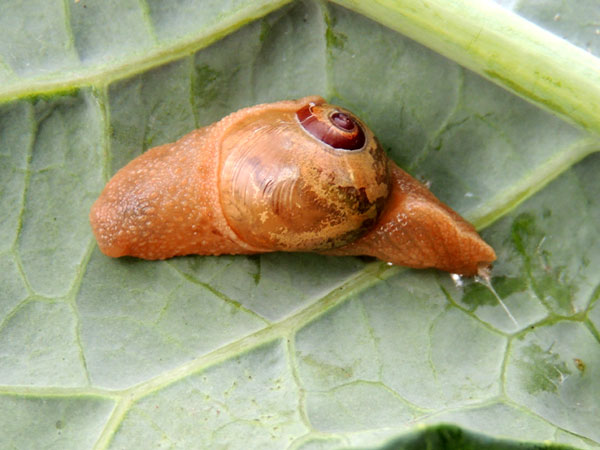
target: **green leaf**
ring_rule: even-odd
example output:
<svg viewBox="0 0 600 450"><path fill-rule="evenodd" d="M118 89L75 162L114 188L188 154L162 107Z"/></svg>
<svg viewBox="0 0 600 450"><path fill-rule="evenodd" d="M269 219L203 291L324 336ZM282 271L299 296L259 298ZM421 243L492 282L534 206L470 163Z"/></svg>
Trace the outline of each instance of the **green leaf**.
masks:
<svg viewBox="0 0 600 450"><path fill-rule="evenodd" d="M338 1L356 11L323 1L181 0L175 6L162 1L6 1L0 5L0 410L2 448L337 448L341 447L398 448L538 448L552 444L588 448L600 447L600 182L598 87L600 36L597 0L520 2L501 0L502 8L485 1ZM390 157L417 177L429 181L435 194L483 229L482 234L499 255L492 273L492 285L516 321L515 325L489 288L470 279L456 285L445 272L410 270L360 258L278 253L255 256L185 257L159 262L109 258L99 253L87 220L90 206L112 174L146 149L171 141L244 106L317 93L356 112L374 130ZM465 67L493 79L493 84Z"/></svg>

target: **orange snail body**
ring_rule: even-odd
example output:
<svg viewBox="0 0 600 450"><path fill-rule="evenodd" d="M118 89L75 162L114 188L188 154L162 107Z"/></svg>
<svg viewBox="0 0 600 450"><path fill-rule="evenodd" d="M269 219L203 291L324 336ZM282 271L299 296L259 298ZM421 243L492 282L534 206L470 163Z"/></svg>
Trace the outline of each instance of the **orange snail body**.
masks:
<svg viewBox="0 0 600 450"><path fill-rule="evenodd" d="M149 259L164 259L179 255L250 254L275 251L310 251L334 255L369 255L395 264L418 268L433 267L459 274L473 275L496 259L493 249L482 240L472 226L439 200L425 187L389 160L371 131L349 111L326 103L322 98L314 96L292 101L285 101L245 108L209 126L192 131L174 143L153 148L132 161L115 174L92 207L90 221L101 251L112 258L126 255Z"/></svg>

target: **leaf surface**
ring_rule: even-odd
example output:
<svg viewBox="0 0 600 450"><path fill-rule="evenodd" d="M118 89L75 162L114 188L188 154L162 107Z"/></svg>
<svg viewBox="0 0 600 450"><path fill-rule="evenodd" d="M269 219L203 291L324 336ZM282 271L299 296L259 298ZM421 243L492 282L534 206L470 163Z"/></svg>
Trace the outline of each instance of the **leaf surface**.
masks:
<svg viewBox="0 0 600 450"><path fill-rule="evenodd" d="M457 443L464 435L442 424L453 424L476 436L503 440L505 446L544 441L584 448L600 447L600 240L599 137L592 131L579 128L492 83L422 45L347 8L319 1L179 1L177 8L159 1L59 1L4 2L0 7L0 301L0 412L3 448L132 448L140 445L187 448L325 448L412 445L421 429ZM278 253L255 256L185 257L159 262L106 258L97 248L88 224L88 209L112 174L146 149L168 142L247 105L315 94L355 111L373 130L392 159L419 178L430 182L434 194L479 226L488 225L481 234L499 253L491 282L517 323L513 322L489 289L469 279L458 285L444 272L409 270L366 259ZM552 0L532 3L502 0L499 4L595 55L600 51L598 1L581 0L577 8Z"/></svg>

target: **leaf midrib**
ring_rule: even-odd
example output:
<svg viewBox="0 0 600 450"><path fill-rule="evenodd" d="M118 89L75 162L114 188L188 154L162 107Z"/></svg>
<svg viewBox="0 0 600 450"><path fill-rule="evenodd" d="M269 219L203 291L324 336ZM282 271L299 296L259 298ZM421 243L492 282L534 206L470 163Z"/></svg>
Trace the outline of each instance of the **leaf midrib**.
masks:
<svg viewBox="0 0 600 450"><path fill-rule="evenodd" d="M292 1L293 0L262 0L258 2L252 2L245 8L234 11L230 14L221 16L213 25L206 28L197 34L184 39L172 41L169 45L159 46L152 50L140 55L133 56L129 55L115 64L108 66L100 65L67 72L65 77L60 73L49 77L20 80L0 87L0 103L12 101L24 97L43 95L50 95L68 92L87 86L102 88L118 80L125 79L187 56L196 52L225 37L248 23L260 18Z"/></svg>

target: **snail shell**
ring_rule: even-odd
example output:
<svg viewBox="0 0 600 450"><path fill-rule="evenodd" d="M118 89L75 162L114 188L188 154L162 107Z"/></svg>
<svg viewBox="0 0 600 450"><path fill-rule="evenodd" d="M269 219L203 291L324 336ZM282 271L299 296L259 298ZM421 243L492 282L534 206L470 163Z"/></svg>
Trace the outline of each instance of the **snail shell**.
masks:
<svg viewBox="0 0 600 450"><path fill-rule="evenodd" d="M298 110L298 105L293 103L259 109L256 113L247 112L242 119L229 126L219 145L220 153L219 193L224 214L234 232L257 251L313 251L339 247L355 240L373 226L381 211L389 192L389 181L387 159L369 130L346 110L312 101ZM325 146L322 139L331 142Z"/></svg>
<svg viewBox="0 0 600 450"><path fill-rule="evenodd" d="M249 254L276 251L312 251L335 255L370 255L395 264L421 268L434 267L471 276L495 260L495 252L479 236L472 226L434 196L430 191L388 159L374 135L363 122L346 109L328 104L317 96L245 108L209 126L192 131L174 143L152 148L115 173L91 209L90 221L101 251L112 257L128 255L148 259L162 259L185 254L217 255L222 254Z"/></svg>

